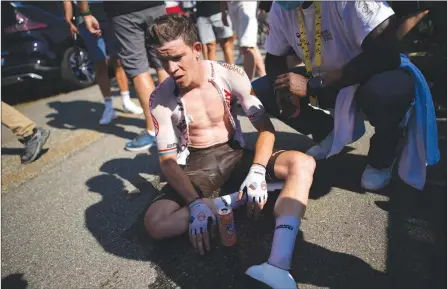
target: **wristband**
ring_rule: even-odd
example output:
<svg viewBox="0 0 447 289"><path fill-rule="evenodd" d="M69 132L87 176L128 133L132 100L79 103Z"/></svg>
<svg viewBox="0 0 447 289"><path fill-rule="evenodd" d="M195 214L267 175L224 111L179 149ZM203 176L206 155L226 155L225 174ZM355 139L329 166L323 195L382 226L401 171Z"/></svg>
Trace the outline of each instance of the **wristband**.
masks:
<svg viewBox="0 0 447 289"><path fill-rule="evenodd" d="M88 12L81 12L80 15L84 17L85 16L93 15L92 14L90 10L86 11Z"/></svg>
<svg viewBox="0 0 447 289"><path fill-rule="evenodd" d="M259 163L254 163L251 165L257 165L262 166L265 170L266 168L267 167Z"/></svg>
<svg viewBox="0 0 447 289"><path fill-rule="evenodd" d="M198 201L196 200L203 198L199 196L197 197L188 203L188 208L193 202Z"/></svg>

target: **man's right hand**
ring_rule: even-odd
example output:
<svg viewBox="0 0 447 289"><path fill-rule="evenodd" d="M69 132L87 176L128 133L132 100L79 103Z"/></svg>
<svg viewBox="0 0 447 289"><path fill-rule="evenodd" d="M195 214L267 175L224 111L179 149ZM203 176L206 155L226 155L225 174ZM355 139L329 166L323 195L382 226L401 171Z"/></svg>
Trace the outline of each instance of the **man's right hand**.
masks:
<svg viewBox="0 0 447 289"><path fill-rule="evenodd" d="M85 24L88 31L98 37L101 36L101 31L99 23L95 17L91 15L83 16Z"/></svg>
<svg viewBox="0 0 447 289"><path fill-rule="evenodd" d="M190 212L189 233L190 241L195 249L202 255L204 254L204 243L206 251L210 251L210 239L208 229L208 225L211 220L213 224L216 222L216 218L211 210L207 205L202 199L198 199L190 204L189 207Z"/></svg>
<svg viewBox="0 0 447 289"><path fill-rule="evenodd" d="M70 21L69 23L68 21L69 28L72 38L73 38L75 34L79 34L79 31L77 27Z"/></svg>

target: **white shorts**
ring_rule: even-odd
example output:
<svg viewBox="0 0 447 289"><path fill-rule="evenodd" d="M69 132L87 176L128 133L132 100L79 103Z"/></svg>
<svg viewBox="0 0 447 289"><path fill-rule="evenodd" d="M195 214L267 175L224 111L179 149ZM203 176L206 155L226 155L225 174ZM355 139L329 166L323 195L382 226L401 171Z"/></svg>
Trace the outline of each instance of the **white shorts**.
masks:
<svg viewBox="0 0 447 289"><path fill-rule="evenodd" d="M239 47L256 47L257 45L258 26L257 17L257 1L250 2L246 1L232 1L228 3L228 8L230 17L239 42Z"/></svg>

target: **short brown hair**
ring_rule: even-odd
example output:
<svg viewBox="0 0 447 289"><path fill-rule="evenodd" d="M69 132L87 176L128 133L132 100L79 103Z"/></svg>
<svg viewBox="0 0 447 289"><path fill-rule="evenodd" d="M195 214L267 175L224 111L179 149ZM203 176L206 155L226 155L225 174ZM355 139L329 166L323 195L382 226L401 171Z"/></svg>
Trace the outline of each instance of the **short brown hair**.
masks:
<svg viewBox="0 0 447 289"><path fill-rule="evenodd" d="M148 28L148 45L161 45L167 42L182 38L188 46L192 47L195 42L199 41L197 29L195 25L188 17L175 13L173 14L167 14L159 17L154 20L152 24Z"/></svg>

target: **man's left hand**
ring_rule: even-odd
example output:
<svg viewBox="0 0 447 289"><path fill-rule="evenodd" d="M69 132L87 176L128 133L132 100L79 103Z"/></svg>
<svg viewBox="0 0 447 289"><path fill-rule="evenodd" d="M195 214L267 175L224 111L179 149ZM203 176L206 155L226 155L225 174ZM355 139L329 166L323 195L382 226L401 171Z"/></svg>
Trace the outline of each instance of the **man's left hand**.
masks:
<svg viewBox="0 0 447 289"><path fill-rule="evenodd" d="M101 30L100 25L96 18L92 15L88 15L83 17L87 30L94 35L98 37L100 37L102 33Z"/></svg>
<svg viewBox="0 0 447 289"><path fill-rule="evenodd" d="M243 197L247 197L247 213L249 217L254 213L255 218L263 208L266 202L268 197L267 186L265 178L266 168L258 164L253 164L246 178L240 187L240 191L239 200ZM246 189L246 195L243 194L244 189Z"/></svg>

